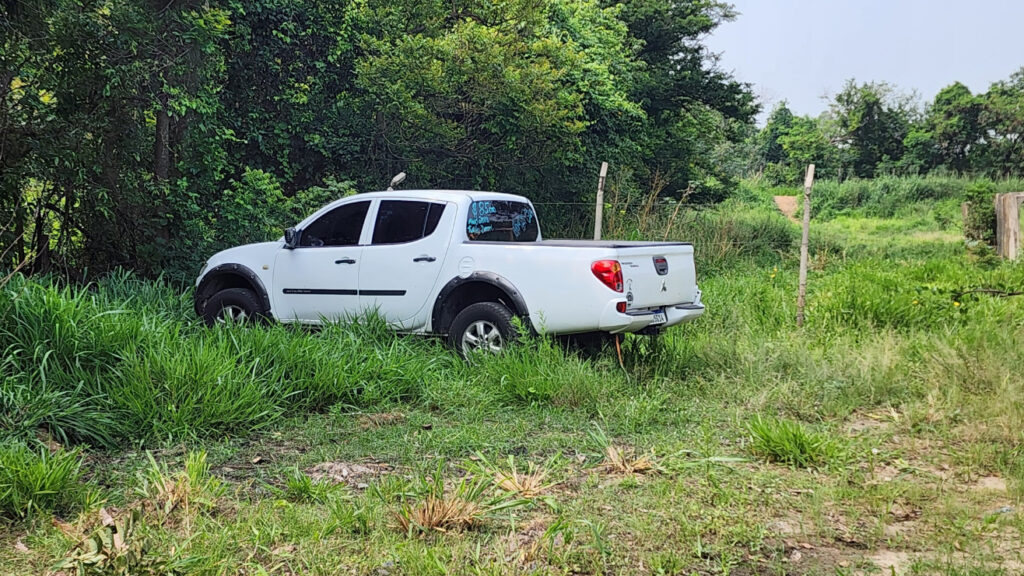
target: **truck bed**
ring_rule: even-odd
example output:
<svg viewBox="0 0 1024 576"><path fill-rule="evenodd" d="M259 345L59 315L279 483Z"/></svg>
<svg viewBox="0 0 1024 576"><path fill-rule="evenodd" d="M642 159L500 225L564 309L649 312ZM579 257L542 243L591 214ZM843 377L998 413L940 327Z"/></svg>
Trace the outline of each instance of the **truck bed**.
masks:
<svg viewBox="0 0 1024 576"><path fill-rule="evenodd" d="M532 242L517 243L513 242L483 241L465 241L466 244L480 245L527 246L539 246L573 248L608 248L615 249L664 246L692 246L691 242L674 242L631 241L613 240L587 240L565 239L554 239Z"/></svg>

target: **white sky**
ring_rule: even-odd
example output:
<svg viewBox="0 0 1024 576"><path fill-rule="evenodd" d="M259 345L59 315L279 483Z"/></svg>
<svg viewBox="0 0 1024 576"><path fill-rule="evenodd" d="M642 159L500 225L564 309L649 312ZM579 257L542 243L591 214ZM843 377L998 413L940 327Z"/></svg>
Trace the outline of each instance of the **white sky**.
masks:
<svg viewBox="0 0 1024 576"><path fill-rule="evenodd" d="M721 68L733 72L738 79L752 83L766 113L784 99L795 113L817 115L828 106L821 96L839 91L846 79L855 78L859 81L887 81L908 92L915 89L923 100L930 102L941 88L959 80L976 93L986 91L992 82L1006 78L1024 65L1024 0L731 0L740 14L736 20L723 24L705 41L712 51L721 54Z"/></svg>

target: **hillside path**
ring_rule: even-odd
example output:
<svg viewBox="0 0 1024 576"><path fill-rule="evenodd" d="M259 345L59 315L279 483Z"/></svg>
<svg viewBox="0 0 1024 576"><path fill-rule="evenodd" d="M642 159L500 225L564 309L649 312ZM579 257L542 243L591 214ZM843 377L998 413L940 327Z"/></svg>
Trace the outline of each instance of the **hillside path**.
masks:
<svg viewBox="0 0 1024 576"><path fill-rule="evenodd" d="M798 209L797 196L774 196L773 198L776 205L783 214L794 223L799 223L796 214Z"/></svg>

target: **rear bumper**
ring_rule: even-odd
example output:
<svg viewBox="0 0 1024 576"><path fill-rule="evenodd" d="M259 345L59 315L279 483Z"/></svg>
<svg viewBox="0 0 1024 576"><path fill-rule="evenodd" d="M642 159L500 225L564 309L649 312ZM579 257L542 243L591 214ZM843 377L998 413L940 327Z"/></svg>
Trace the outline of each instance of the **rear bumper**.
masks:
<svg viewBox="0 0 1024 576"><path fill-rule="evenodd" d="M600 331L607 332L613 334L639 332L649 328L662 329L683 323L693 321L704 313L705 307L701 302L701 296L699 291L694 302L670 305L658 310L630 310L621 314L616 308L616 302L612 302L607 305L601 316ZM663 310L666 317L666 322L659 324L653 324L655 317L655 311Z"/></svg>

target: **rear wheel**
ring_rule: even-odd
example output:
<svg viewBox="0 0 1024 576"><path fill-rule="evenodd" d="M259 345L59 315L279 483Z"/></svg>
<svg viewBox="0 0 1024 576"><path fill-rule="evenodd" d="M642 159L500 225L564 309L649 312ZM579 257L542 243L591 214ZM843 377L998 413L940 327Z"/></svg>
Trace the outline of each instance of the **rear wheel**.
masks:
<svg viewBox="0 0 1024 576"><path fill-rule="evenodd" d="M254 291L244 288L228 288L215 293L207 302L203 311L203 318L206 324L210 326L221 323L240 323L260 321L264 318L265 313L258 297Z"/></svg>
<svg viewBox="0 0 1024 576"><path fill-rule="evenodd" d="M516 331L512 321L513 316L511 311L500 303L492 302L481 302L467 306L453 320L447 341L465 358L479 352L496 354L502 352L512 339Z"/></svg>

